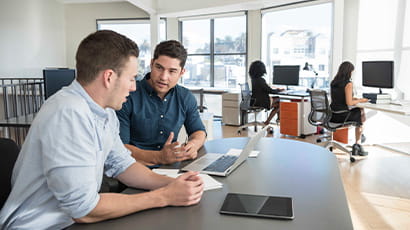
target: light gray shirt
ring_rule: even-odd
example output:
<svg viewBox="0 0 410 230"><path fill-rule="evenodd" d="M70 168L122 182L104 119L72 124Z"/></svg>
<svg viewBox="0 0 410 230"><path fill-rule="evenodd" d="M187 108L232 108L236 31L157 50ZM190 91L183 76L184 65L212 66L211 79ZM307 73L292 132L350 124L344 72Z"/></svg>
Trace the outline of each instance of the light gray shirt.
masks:
<svg viewBox="0 0 410 230"><path fill-rule="evenodd" d="M116 177L135 162L130 153L124 146L119 137L119 123L114 111L110 108L105 109L95 103L78 82L74 81L70 86L64 88L48 99L36 116L29 131L14 168L12 178L12 191L0 213L0 229L61 229L73 224L72 218L79 218L86 215L95 208L100 198L98 193L104 172L108 177Z"/></svg>

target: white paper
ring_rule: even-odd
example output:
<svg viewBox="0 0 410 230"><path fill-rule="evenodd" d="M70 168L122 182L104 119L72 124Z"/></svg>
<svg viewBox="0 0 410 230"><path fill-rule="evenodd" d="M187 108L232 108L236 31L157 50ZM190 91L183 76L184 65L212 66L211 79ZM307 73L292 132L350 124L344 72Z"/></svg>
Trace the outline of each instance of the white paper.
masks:
<svg viewBox="0 0 410 230"><path fill-rule="evenodd" d="M232 148L228 150L227 155L238 156L239 156L242 151L242 149L238 149ZM252 151L251 152L248 157L256 158L260 152L261 151L254 150Z"/></svg>
<svg viewBox="0 0 410 230"><path fill-rule="evenodd" d="M219 182L210 176L206 174L199 174L199 175L202 179L204 183L204 191L221 188L223 187L223 184ZM182 174L178 174L179 169L153 169L152 171L159 174L168 176L174 178L175 178L181 175Z"/></svg>
<svg viewBox="0 0 410 230"><path fill-rule="evenodd" d="M180 169L164 169L156 168L152 170L154 172L158 174L164 175L168 175L167 176L171 174L178 174L179 170Z"/></svg>

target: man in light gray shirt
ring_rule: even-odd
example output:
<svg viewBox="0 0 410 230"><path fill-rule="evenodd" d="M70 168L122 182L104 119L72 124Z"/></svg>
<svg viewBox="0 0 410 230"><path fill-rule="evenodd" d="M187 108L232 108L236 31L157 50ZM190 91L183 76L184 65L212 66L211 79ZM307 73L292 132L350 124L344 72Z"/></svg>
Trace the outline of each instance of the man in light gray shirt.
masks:
<svg viewBox="0 0 410 230"><path fill-rule="evenodd" d="M170 205L191 205L199 202L203 192L203 182L195 172L188 172L175 179L155 174L132 158L129 151L125 148L119 137L119 124L114 111L120 109L130 92L135 90L135 77L137 73L137 59L139 52L137 45L126 37L112 31L97 31L84 39L79 46L76 56L77 79L69 86L64 88L46 101L33 122L13 170L12 183L12 191L0 213L0 229L61 229L69 226L75 222L88 223L122 216L145 209ZM145 193L132 195L108 193L98 193L103 174L114 177L129 186L151 190Z"/></svg>

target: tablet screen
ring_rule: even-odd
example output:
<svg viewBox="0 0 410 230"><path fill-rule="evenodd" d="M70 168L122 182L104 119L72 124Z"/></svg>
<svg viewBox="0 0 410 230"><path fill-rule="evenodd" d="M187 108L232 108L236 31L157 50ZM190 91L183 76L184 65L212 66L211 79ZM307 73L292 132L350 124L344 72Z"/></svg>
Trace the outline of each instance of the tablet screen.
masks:
<svg viewBox="0 0 410 230"><path fill-rule="evenodd" d="M228 193L223 204L219 213L228 214L241 215L254 216L275 218L294 219L293 210L292 198L288 197L282 197L246 194Z"/></svg>

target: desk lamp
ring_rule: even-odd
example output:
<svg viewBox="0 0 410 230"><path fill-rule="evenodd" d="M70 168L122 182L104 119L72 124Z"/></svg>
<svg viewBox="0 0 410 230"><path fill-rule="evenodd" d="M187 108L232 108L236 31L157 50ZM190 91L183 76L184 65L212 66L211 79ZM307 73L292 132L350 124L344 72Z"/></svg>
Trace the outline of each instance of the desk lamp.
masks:
<svg viewBox="0 0 410 230"><path fill-rule="evenodd" d="M303 70L308 71L312 71L315 75L314 79L311 84L311 88L313 89L315 84L317 80L318 74L315 70L312 65L307 62L305 62L305 67L304 65Z"/></svg>

